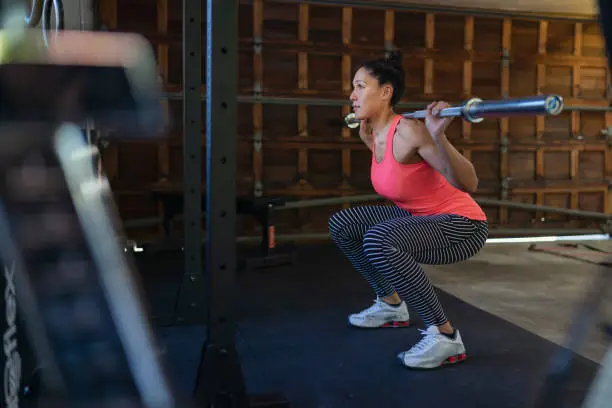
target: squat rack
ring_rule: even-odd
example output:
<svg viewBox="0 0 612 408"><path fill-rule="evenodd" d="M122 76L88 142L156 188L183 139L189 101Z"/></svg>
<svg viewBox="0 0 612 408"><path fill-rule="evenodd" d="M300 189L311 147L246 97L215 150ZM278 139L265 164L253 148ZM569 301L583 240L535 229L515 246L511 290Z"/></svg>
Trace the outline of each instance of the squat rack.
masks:
<svg viewBox="0 0 612 408"><path fill-rule="evenodd" d="M190 300L198 299L188 310L199 315L197 321L205 311L207 333L201 356L195 387L195 397L199 405L207 407L229 405L233 400L238 407L246 407L244 384L235 345L235 325L230 313L234 280L236 271L234 180L235 157L236 87L237 2L218 0L207 0L207 33L206 54L207 64L206 81L207 85L206 134L207 153L206 162L206 212L206 226L207 242L204 257L201 250L202 236L202 150L201 145L202 107L200 98L202 71L202 1L183 1L183 58L184 194L184 277L183 290L190 292L179 298ZM206 309L197 308L197 302L206 302ZM215 191L215 199L211 200L211 191ZM225 393L227 401L220 400Z"/></svg>
<svg viewBox="0 0 612 408"><path fill-rule="evenodd" d="M184 309L191 310L189 321L198 321L206 313L207 334L203 349L195 387L197 406L213 407L248 407L249 403L239 358L235 344L236 326L232 313L236 275L236 192L235 179L236 165L237 80L238 6L236 1L207 0L206 89L206 211L206 250L204 258L201 251L202 235L202 169L201 128L202 122L201 99L202 1L183 1L183 66L184 192L184 254L185 268L183 290L190 292L180 297L190 303ZM270 407L275 403L269 400L258 403L260 407ZM276 401L275 406L289 406L286 401ZM200 305L206 304L205 310Z"/></svg>
<svg viewBox="0 0 612 408"><path fill-rule="evenodd" d="M183 58L184 98L183 102L184 148L184 262L185 268L183 290L195 292L181 298L188 299L200 299L208 305L205 309L207 334L203 347L195 387L195 399L203 407L229 406L246 407L247 403L243 377L235 345L235 323L231 315L236 267L235 226L235 176L236 124L237 26L237 2L218 0L207 0L206 89L206 180L206 250L203 258L201 249L202 237L202 154L201 141L202 107L200 98L202 71L202 1L183 1ZM197 313L197 308L190 309ZM211 199L213 190L215 197Z"/></svg>
<svg viewBox="0 0 612 408"><path fill-rule="evenodd" d="M239 358L235 344L236 327L233 310L237 266L236 235L236 160L237 85L238 3L219 0L207 0L206 86L205 99L201 93L202 8L201 2L183 1L183 82L184 175L183 194L184 216L184 279L182 288L185 292L178 298L185 304L178 307L187 311L185 318L190 322L205 321L208 335L203 347L195 388L196 399L200 405L208 407L248 407L249 403ZM206 252L202 255L202 199L203 195L201 134L202 122L202 99L207 100L205 129L206 135ZM605 108L576 107L575 110L609 110ZM259 402L260 407L271 406L274 402ZM276 406L288 406L285 401L276 400ZM284 103L296 101L268 101L268 103ZM166 95L171 99L180 98L180 95ZM307 205L294 203L287 207Z"/></svg>
<svg viewBox="0 0 612 408"><path fill-rule="evenodd" d="M235 343L236 328L233 312L236 271L236 188L235 184L236 160L237 84L238 2L222 0L207 0L206 49L206 153L206 252L202 255L202 161L201 136L202 114L201 106L202 50L202 1L183 1L183 69L184 180L184 275L183 290L190 292L178 297L188 303L190 321L201 321L204 314L207 331L201 354L194 391L197 406L246 408L250 406L240 362ZM258 399L257 407L289 406L275 396L269 400L264 397ZM198 303L206 305L203 309Z"/></svg>

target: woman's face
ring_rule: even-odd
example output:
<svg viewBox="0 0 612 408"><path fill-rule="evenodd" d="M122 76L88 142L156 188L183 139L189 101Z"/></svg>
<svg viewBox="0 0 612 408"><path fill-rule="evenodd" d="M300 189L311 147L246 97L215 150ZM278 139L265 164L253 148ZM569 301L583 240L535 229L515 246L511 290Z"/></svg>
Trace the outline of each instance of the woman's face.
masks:
<svg viewBox="0 0 612 408"><path fill-rule="evenodd" d="M393 93L393 89L388 83L380 86L377 79L369 74L366 69L360 68L356 73L353 80L353 91L350 96L350 99L356 118L362 120L371 118L384 110L389 108L389 102Z"/></svg>

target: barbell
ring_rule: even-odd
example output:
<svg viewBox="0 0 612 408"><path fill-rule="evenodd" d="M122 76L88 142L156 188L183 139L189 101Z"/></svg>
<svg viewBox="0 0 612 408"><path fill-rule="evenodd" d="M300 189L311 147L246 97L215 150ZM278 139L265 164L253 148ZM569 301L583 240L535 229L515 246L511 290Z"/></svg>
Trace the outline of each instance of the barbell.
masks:
<svg viewBox="0 0 612 408"><path fill-rule="evenodd" d="M553 95L541 95L518 98L495 100L485 100L475 97L471 98L459 106L452 106L441 110L439 116L442 117L459 117L472 123L477 123L481 122L486 118L519 116L538 115L559 115L563 110L564 105L562 96L551 94ZM349 113L344 120L346 125L350 128L357 128L360 124L360 120L356 118L354 113ZM426 110L419 110L414 112L400 114L405 118L416 118L421 119L426 117Z"/></svg>

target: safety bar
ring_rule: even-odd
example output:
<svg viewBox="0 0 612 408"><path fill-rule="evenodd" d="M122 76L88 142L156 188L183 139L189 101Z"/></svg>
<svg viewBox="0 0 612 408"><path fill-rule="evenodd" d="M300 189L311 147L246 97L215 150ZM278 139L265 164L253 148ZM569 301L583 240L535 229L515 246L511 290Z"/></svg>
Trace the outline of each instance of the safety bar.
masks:
<svg viewBox="0 0 612 408"><path fill-rule="evenodd" d="M508 208L536 211L569 215L581 218L585 218L595 220L612 220L612 214L555 207L524 203L506 200L499 200L484 198L474 198L481 206L496 206ZM288 202L284 205L276 208L276 210L313 207L367 201L384 200L384 198L376 194L368 195L346 196L341 197L317 199L294 201Z"/></svg>
<svg viewBox="0 0 612 408"><path fill-rule="evenodd" d="M485 198L478 199L475 199L481 206L497 206L509 208L545 212L546 213L554 213L568 215L586 219L599 220L603 220L607 221L612 220L612 214L610 214L599 212L587 211L540 205L525 203L513 202L515 201L489 199Z"/></svg>
<svg viewBox="0 0 612 408"><path fill-rule="evenodd" d="M525 243L531 240L538 242L540 237L543 242L568 241L599 241L609 239L609 234L599 229L587 228L582 229L546 228L490 228L488 235L488 243ZM125 250L137 252L143 250L149 252L171 250L181 246L182 242L178 240L171 240L146 239L137 241L126 241ZM275 235L275 244L284 243L315 242L327 241L331 238L328 232L309 232L307 233L279 233ZM244 235L236 237L236 244L246 245L261 244L261 235ZM206 244L206 238L202 237L202 244ZM522 236L527 239L521 240Z"/></svg>
<svg viewBox="0 0 612 408"><path fill-rule="evenodd" d="M490 207L495 206L514 209L561 214L587 219L608 221L612 220L612 214L555 207L504 200L500 200L484 198L474 198L481 205ZM369 201L380 201L385 199L377 194L368 194L366 195L361 195L334 197L304 200L289 201L282 205L274 208L276 211L294 209L362 202ZM158 217L145 218L128 220L123 223L125 228L133 228L153 226L163 222L163 218Z"/></svg>
<svg viewBox="0 0 612 408"><path fill-rule="evenodd" d="M578 229L530 228L494 228L489 230L488 236L491 243L495 243L495 238L513 237L529 235L531 237L535 236L544 237L542 236L553 237L571 236L576 240L582 240L583 236L589 238L588 240L602 240L609 235L603 231L596 229ZM315 233L298 233L276 234L275 239L277 243L282 242L317 241L326 240L330 238L329 233L323 232ZM247 244L259 243L262 240L260 236L239 236L236 243Z"/></svg>
<svg viewBox="0 0 612 408"><path fill-rule="evenodd" d="M236 100L240 103L283 105L301 105L324 106L335 106L339 107L346 106L350 106L351 101L347 98L343 99L304 97L286 97L264 96L238 95ZM600 112L607 112L612 111L612 107L608 106L582 105L570 105L563 108L564 111L577 111ZM426 107L428 103L418 102L400 102L395 106L399 109L404 109L408 110L417 109L422 109ZM180 100L184 97L182 92L167 92L163 94L163 98L169 100ZM202 93L201 98L202 102L206 100L206 94ZM458 104L462 102L456 101L454 102L446 101L452 104Z"/></svg>

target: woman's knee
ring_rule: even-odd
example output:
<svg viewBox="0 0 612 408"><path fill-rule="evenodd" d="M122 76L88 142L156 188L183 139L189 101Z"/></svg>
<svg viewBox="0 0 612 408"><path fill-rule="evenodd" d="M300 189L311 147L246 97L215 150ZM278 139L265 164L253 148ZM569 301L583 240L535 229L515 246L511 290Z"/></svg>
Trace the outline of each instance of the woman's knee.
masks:
<svg viewBox="0 0 612 408"><path fill-rule="evenodd" d="M344 209L333 214L328 221L328 225L331 237L335 240L342 239L363 240L365 232L379 224L394 219L411 215L409 213L396 207L386 206L359 206L345 209Z"/></svg>
<svg viewBox="0 0 612 408"><path fill-rule="evenodd" d="M375 256L387 247L391 246L391 243L388 238L388 230L382 225L376 225L368 229L368 230L364 235L363 244L363 248L365 252L369 256Z"/></svg>
<svg viewBox="0 0 612 408"><path fill-rule="evenodd" d="M350 212L350 208L335 212L330 218L328 222L328 226L330 235L335 242L341 239L346 235L346 231L347 227L351 224L351 218L353 218Z"/></svg>

